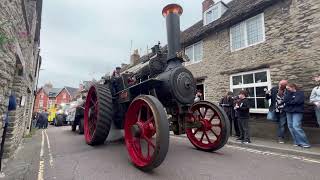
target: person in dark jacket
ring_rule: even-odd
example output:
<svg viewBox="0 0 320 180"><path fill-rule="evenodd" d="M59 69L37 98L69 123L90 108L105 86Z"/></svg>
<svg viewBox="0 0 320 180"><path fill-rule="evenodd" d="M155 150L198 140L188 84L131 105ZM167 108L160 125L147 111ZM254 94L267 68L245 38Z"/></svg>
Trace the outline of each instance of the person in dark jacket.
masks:
<svg viewBox="0 0 320 180"><path fill-rule="evenodd" d="M247 98L247 93L245 90L241 90L239 94L239 99L236 103L235 107L234 107L237 112L239 124L240 134L240 138L236 139L239 140L243 141L241 142L246 144L248 143L251 143L250 138L249 131L249 127L248 123L249 119L249 114L250 104Z"/></svg>
<svg viewBox="0 0 320 180"><path fill-rule="evenodd" d="M310 144L307 139L306 135L301 126L304 110L304 92L300 90L298 90L297 85L292 83L287 85L287 92L284 98L284 104L285 102L284 110L286 113L288 125L289 130L292 136L294 144L294 146L300 146L304 148L311 148Z"/></svg>
<svg viewBox="0 0 320 180"><path fill-rule="evenodd" d="M286 80L281 80L278 86L274 87L269 91L266 92L266 100L271 100L271 105L270 103L269 111L271 112L275 111L275 114L277 119L276 120L278 123L278 134L277 132L278 138L278 142L282 144L284 143L285 127L287 121L286 118L286 114L283 110L284 106L284 97L286 90L286 86L288 83L288 81Z"/></svg>
<svg viewBox="0 0 320 180"><path fill-rule="evenodd" d="M230 123L230 135L232 135L232 122L234 125L235 132L237 137L240 137L240 133L237 119L235 118L234 101L233 97L233 93L229 91L224 97L220 100L219 105L223 108L227 115L229 119Z"/></svg>

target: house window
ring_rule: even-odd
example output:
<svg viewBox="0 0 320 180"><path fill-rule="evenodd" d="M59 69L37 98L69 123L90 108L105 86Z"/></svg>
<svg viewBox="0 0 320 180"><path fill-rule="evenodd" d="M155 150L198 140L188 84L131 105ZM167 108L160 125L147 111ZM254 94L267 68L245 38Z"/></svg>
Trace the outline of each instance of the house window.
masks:
<svg viewBox="0 0 320 180"><path fill-rule="evenodd" d="M205 25L206 25L216 20L220 17L219 14L219 7L217 6L213 6L213 7L206 11L205 14Z"/></svg>
<svg viewBox="0 0 320 180"><path fill-rule="evenodd" d="M66 99L66 94L63 94L63 99Z"/></svg>
<svg viewBox="0 0 320 180"><path fill-rule="evenodd" d="M231 51L233 51L241 49L258 44L265 41L265 32L264 19L264 15L263 13L258 15L244 21L232 27L231 26L230 33Z"/></svg>
<svg viewBox="0 0 320 180"><path fill-rule="evenodd" d="M238 95L241 90L246 90L248 93L248 98L250 102L250 112L255 113L264 113L268 112L269 105L269 101L265 101L265 92L269 89L271 88L270 71L267 69L263 69L261 70L253 71L235 74L230 76L230 90L235 94L233 95Z"/></svg>
<svg viewBox="0 0 320 180"><path fill-rule="evenodd" d="M43 108L43 100L39 100L39 108Z"/></svg>
<svg viewBox="0 0 320 180"><path fill-rule="evenodd" d="M191 60L185 64L187 65L195 63L202 61L203 55L203 42L201 41L199 42L194 44L190 46L185 49L185 53L188 57Z"/></svg>
<svg viewBox="0 0 320 180"><path fill-rule="evenodd" d="M220 1L221 2L218 2L210 8L204 12L203 17L204 25L210 24L212 22L218 19L227 11L227 6L226 8L225 4Z"/></svg>

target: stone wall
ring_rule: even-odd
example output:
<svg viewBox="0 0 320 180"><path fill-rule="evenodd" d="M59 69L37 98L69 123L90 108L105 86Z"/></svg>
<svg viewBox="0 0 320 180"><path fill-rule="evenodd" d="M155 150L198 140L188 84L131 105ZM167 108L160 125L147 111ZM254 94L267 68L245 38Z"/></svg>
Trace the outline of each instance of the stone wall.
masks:
<svg viewBox="0 0 320 180"><path fill-rule="evenodd" d="M199 63L186 66L194 73L195 77L207 76L205 83L205 88L206 98L211 101L218 101L230 88L230 75L236 73L249 71L265 67L270 69L271 78L272 84L277 84L278 81L284 78L296 83L305 90L306 102L310 94L311 90L315 85L311 78L320 73L320 1L318 0L283 0L270 7L264 11L266 36L266 41L257 45L233 52L230 49L230 39L229 28L213 34L203 40L203 61ZM306 126L315 126L315 121L311 104L306 106L306 111L305 122L308 122ZM265 120L260 121L265 123Z"/></svg>
<svg viewBox="0 0 320 180"><path fill-rule="evenodd" d="M29 128L32 113L34 98L34 93L38 77L39 65L39 41L35 41L35 37L40 35L36 33L36 27L40 22L37 16L37 10L41 9L38 2L42 0L1 0L0 3L0 116L7 113L8 97L13 93L17 98L17 109L9 113L9 124L4 149L5 153L3 157L8 158L12 156L19 145L24 135L28 134L30 129ZM1 129L0 136L2 136L2 127ZM0 128L2 125L2 121L0 121ZM24 100L24 104L20 102Z"/></svg>

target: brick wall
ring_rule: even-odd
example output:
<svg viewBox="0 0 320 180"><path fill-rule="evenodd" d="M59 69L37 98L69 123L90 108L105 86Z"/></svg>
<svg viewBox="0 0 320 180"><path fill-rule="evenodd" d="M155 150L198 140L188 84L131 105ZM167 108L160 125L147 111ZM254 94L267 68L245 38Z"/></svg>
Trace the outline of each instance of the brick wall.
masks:
<svg viewBox="0 0 320 180"><path fill-rule="evenodd" d="M45 93L43 89L40 89L36 95L36 97L34 107L34 112L39 112L41 110L47 109L49 108L48 105L49 98L47 94ZM43 105L44 106L40 107L40 101L42 101Z"/></svg>
<svg viewBox="0 0 320 180"><path fill-rule="evenodd" d="M71 101L71 97L67 91L68 90L64 89L57 95L56 100L56 104L67 103L69 103Z"/></svg>

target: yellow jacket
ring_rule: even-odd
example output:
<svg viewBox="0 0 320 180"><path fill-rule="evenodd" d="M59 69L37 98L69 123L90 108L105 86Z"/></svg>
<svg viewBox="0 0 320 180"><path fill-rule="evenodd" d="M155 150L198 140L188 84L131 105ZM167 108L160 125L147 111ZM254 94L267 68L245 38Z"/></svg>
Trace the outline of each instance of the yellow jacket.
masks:
<svg viewBox="0 0 320 180"><path fill-rule="evenodd" d="M56 117L57 108L53 107L52 106L49 110L48 122L53 122L53 121Z"/></svg>

